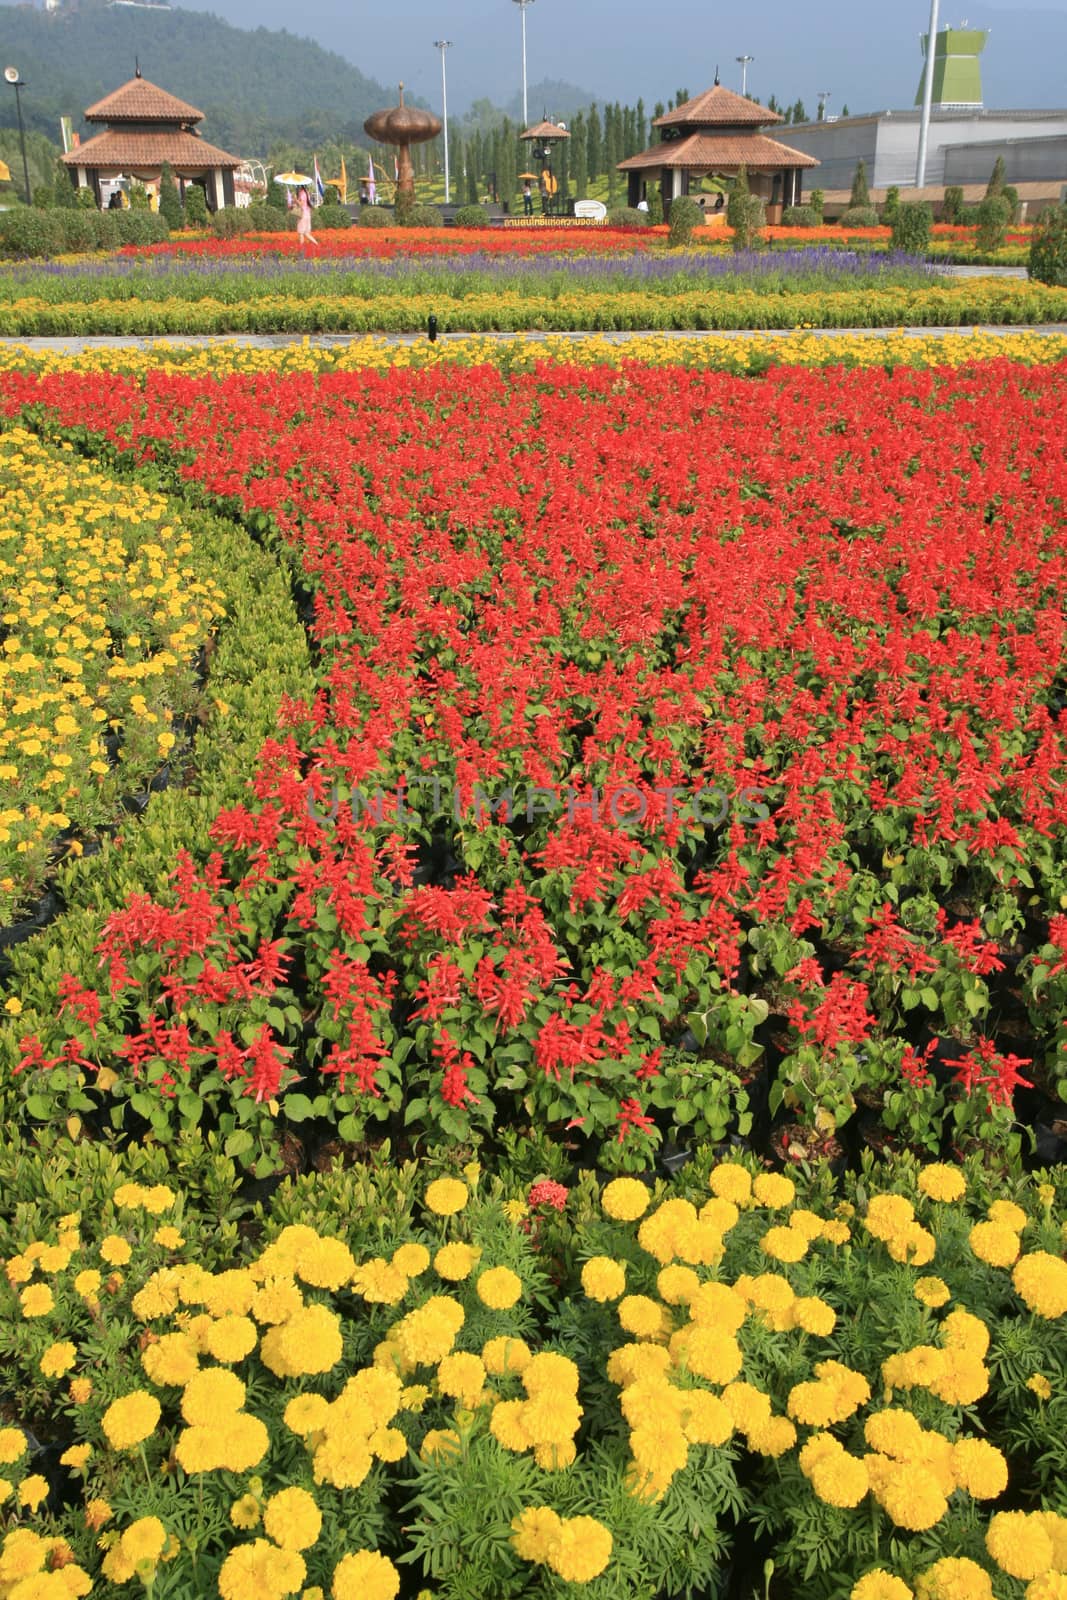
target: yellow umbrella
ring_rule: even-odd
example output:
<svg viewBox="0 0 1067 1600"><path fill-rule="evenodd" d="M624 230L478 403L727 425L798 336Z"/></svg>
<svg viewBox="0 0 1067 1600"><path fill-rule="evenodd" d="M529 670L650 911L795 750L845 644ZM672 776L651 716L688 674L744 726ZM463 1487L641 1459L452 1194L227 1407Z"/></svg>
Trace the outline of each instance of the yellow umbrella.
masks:
<svg viewBox="0 0 1067 1600"><path fill-rule="evenodd" d="M310 185L313 181L310 176L294 172L274 174L274 181L282 185L291 186Z"/></svg>
<svg viewBox="0 0 1067 1600"><path fill-rule="evenodd" d="M0 160L0 181L11 181L11 177L10 170L6 163Z"/></svg>

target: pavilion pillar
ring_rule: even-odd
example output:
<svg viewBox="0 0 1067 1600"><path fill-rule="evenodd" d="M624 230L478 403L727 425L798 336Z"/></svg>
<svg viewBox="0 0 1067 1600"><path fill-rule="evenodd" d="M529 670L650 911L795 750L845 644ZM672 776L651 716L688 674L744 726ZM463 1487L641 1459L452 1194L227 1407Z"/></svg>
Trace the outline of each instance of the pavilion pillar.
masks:
<svg viewBox="0 0 1067 1600"><path fill-rule="evenodd" d="M669 168L670 176L670 195L672 199L681 196L683 192L683 170L680 168Z"/></svg>
<svg viewBox="0 0 1067 1600"><path fill-rule="evenodd" d="M215 199L215 206L217 210L223 209L226 205L222 169L215 169L212 174Z"/></svg>
<svg viewBox="0 0 1067 1600"><path fill-rule="evenodd" d="M635 209L641 197L641 173L631 170L628 174L628 194L627 203L629 208Z"/></svg>

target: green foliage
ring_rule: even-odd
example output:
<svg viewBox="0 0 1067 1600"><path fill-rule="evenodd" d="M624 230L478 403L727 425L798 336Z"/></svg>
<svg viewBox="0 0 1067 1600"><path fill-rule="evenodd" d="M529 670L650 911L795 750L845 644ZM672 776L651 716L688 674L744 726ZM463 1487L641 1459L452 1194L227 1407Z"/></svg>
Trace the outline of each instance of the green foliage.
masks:
<svg viewBox="0 0 1067 1600"><path fill-rule="evenodd" d="M730 193L727 208L727 221L733 232L732 246L736 252L753 248L764 224L764 209L762 200L749 192L746 166L742 165Z"/></svg>
<svg viewBox="0 0 1067 1600"><path fill-rule="evenodd" d="M479 205L466 205L461 207L455 212L454 220L455 226L464 229L488 229L490 225L490 220L485 208Z"/></svg>
<svg viewBox="0 0 1067 1600"><path fill-rule="evenodd" d="M253 230L254 222L251 215L253 207L227 207L220 208L211 216L210 225L216 237L223 239L232 238Z"/></svg>
<svg viewBox="0 0 1067 1600"><path fill-rule="evenodd" d="M892 225L900 206L900 190L898 186L892 185L887 189L883 212L883 220Z"/></svg>
<svg viewBox="0 0 1067 1600"><path fill-rule="evenodd" d="M265 203L276 210L287 211L287 191L285 187L277 183L272 176L268 184L265 197Z"/></svg>
<svg viewBox="0 0 1067 1600"><path fill-rule="evenodd" d="M32 191L32 205L38 209L49 209L55 206L55 196L54 189L48 185L39 185Z"/></svg>
<svg viewBox="0 0 1067 1600"><path fill-rule="evenodd" d="M1030 246L1028 265L1029 275L1032 280L1053 286L1067 287L1067 204L1047 207L1035 225Z"/></svg>
<svg viewBox="0 0 1067 1600"><path fill-rule="evenodd" d="M671 247L684 246L690 242L694 228L703 223L703 213L696 201L688 196L678 196L671 201L669 219L669 243Z"/></svg>
<svg viewBox="0 0 1067 1600"><path fill-rule="evenodd" d="M202 187L195 183L191 183L186 186L184 199L185 219L189 227L200 228L206 227L208 220L208 212L205 193Z"/></svg>
<svg viewBox="0 0 1067 1600"><path fill-rule="evenodd" d="M170 163L163 163L159 188L159 212L166 220L170 229L178 229L182 227L184 219L179 192Z"/></svg>
<svg viewBox="0 0 1067 1600"><path fill-rule="evenodd" d="M852 182L849 205L849 209L865 208L870 205L869 188L865 162L861 160L858 164Z"/></svg>
<svg viewBox="0 0 1067 1600"><path fill-rule="evenodd" d="M396 221L392 208L378 205L360 207L359 223L361 227L378 228L393 227ZM470 207L476 209L481 211L482 207Z"/></svg>
<svg viewBox="0 0 1067 1600"><path fill-rule="evenodd" d="M285 232L289 219L286 211L261 202L254 202L246 208L251 231L268 233ZM320 220L316 216L316 224Z"/></svg>
<svg viewBox="0 0 1067 1600"><path fill-rule="evenodd" d="M943 222L953 224L959 223L963 210L964 198L962 186L952 185L945 188L941 217Z"/></svg>
<svg viewBox="0 0 1067 1600"><path fill-rule="evenodd" d="M429 205L417 203L406 212L402 218L403 225L418 228L439 228L443 226L443 213L436 207Z"/></svg>
<svg viewBox="0 0 1067 1600"><path fill-rule="evenodd" d="M823 212L825 196L824 190L820 188L816 188L811 193L808 203L816 216L820 225L823 220Z"/></svg>
<svg viewBox="0 0 1067 1600"><path fill-rule="evenodd" d="M648 214L635 208L627 207L619 207L607 213L606 224L609 228L623 229L642 229L649 225Z"/></svg>
<svg viewBox="0 0 1067 1600"><path fill-rule="evenodd" d="M660 188L657 184L650 191L648 195L648 221L650 226L660 226L663 222L663 200Z"/></svg>
<svg viewBox="0 0 1067 1600"><path fill-rule="evenodd" d="M921 255L927 248L931 238L933 222L932 208L929 204L921 202L905 202L898 206L892 220L891 248Z"/></svg>
<svg viewBox="0 0 1067 1600"><path fill-rule="evenodd" d="M986 198L991 198L1004 192L1005 188L1005 162L1003 156L998 156L995 161L994 166L987 185Z"/></svg>
<svg viewBox="0 0 1067 1600"><path fill-rule="evenodd" d="M129 209L136 212L147 212L151 210L151 202L147 189L144 184L138 181L131 181L128 191Z"/></svg>
<svg viewBox="0 0 1067 1600"><path fill-rule="evenodd" d="M820 222L820 217L813 206L809 205L797 205L784 208L782 221L784 226L809 228L818 226Z"/></svg>
<svg viewBox="0 0 1067 1600"><path fill-rule="evenodd" d="M314 229L320 229L330 231L344 230L352 227L353 223L347 209L339 204L332 204L324 203L314 212L313 223Z"/></svg>
<svg viewBox="0 0 1067 1600"><path fill-rule="evenodd" d="M67 209L74 209L77 204L76 192L69 173L61 162L57 161L54 180L54 203L58 208Z"/></svg>
<svg viewBox="0 0 1067 1600"><path fill-rule="evenodd" d="M92 189L87 186L81 186L75 192L75 198L78 207L83 210L95 212L99 209Z"/></svg>
<svg viewBox="0 0 1067 1600"><path fill-rule="evenodd" d="M995 192L983 199L979 204L977 212L976 249L982 252L990 252L999 249L1004 243L1008 226L1011 220L1013 209L1009 199L1002 193Z"/></svg>
<svg viewBox="0 0 1067 1600"><path fill-rule="evenodd" d="M839 225L845 229L869 228L878 226L878 218L877 211L869 205L862 206L851 206L840 216Z"/></svg>

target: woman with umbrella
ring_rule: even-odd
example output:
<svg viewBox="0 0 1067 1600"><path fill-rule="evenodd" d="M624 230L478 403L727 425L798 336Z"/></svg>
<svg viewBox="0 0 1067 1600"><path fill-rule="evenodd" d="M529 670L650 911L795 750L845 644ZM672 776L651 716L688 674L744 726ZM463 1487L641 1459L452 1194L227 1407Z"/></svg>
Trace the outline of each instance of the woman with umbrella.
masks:
<svg viewBox="0 0 1067 1600"><path fill-rule="evenodd" d="M307 186L301 186L297 192L297 202L298 214L296 230L297 234L298 248L302 250L306 241L317 246L318 242L311 230L311 207Z"/></svg>

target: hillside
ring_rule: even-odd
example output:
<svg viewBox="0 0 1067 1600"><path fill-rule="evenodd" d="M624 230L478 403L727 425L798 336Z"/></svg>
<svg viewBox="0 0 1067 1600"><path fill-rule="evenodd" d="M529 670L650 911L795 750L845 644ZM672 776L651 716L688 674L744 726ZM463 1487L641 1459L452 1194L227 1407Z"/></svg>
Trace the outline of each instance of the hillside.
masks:
<svg viewBox="0 0 1067 1600"><path fill-rule="evenodd" d="M208 13L179 9L157 11L108 6L100 0L84 0L79 9L50 15L29 6L0 5L0 40L4 61L17 64L27 85L21 100L27 126L58 140L60 114L71 115L85 134L81 111L133 75L137 59L144 75L205 112L202 130L208 140L241 155L264 155L270 145L285 139L315 147L333 139L366 144L361 124L372 111L395 102L396 93L367 77L340 56L283 30L241 30ZM11 126L15 119L14 96L6 94L0 102L0 126Z"/></svg>

